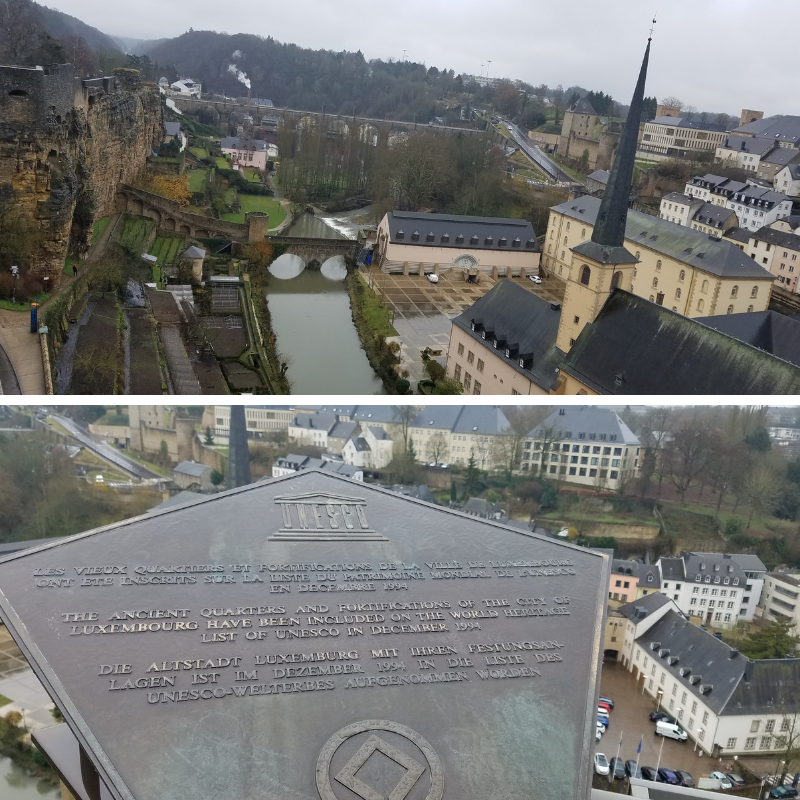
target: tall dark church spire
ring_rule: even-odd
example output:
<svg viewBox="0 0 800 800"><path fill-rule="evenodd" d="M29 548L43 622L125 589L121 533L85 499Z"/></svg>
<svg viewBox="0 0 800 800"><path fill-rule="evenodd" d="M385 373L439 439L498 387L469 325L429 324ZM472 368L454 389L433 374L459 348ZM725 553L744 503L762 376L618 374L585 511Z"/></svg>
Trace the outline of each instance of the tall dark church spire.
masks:
<svg viewBox="0 0 800 800"><path fill-rule="evenodd" d="M624 249L625 228L637 148L639 127L643 107L646 78L649 59L651 39L649 39L638 79L605 192L599 210L591 240L575 248L575 252L601 263L621 264L635 262L634 257Z"/></svg>
<svg viewBox="0 0 800 800"><path fill-rule="evenodd" d="M231 405L230 412L229 447L227 468L226 485L228 489L240 487L251 483L251 477L245 413L244 405Z"/></svg>

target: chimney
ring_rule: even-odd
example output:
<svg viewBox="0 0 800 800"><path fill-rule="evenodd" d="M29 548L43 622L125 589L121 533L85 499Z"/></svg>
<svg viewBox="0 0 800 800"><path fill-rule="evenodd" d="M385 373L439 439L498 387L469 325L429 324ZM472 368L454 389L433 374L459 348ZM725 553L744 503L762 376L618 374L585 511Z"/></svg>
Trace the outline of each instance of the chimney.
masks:
<svg viewBox="0 0 800 800"><path fill-rule="evenodd" d="M733 659L737 657L739 653L740 652L736 649L732 649L729 655L729 659Z"/></svg>

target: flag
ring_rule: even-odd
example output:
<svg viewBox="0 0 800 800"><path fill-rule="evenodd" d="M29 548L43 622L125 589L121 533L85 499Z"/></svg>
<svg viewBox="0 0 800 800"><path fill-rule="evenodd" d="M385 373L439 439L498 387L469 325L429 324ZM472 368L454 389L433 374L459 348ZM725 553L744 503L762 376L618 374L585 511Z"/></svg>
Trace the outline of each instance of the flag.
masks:
<svg viewBox="0 0 800 800"><path fill-rule="evenodd" d="M643 736L641 739L640 737L640 742L637 749L637 755L641 753L642 744L643 740Z"/></svg>
<svg viewBox="0 0 800 800"><path fill-rule="evenodd" d="M621 748L622 742L622 733L621 736L619 744L620 749Z"/></svg>

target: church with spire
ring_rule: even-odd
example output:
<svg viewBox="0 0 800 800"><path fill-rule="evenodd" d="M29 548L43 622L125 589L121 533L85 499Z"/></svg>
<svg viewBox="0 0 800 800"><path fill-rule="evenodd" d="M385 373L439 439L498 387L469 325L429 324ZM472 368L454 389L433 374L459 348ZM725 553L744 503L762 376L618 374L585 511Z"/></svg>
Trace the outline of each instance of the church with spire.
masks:
<svg viewBox="0 0 800 800"><path fill-rule="evenodd" d="M768 308L774 276L731 242L629 208L652 37L648 41L626 122L603 197L581 196L551 208L539 271L566 284L563 303L550 303L511 281L502 281L454 320L447 360L447 375L463 383L466 394L591 394L794 393L800 389L800 322L794 322L797 346L790 352L762 331L782 324ZM732 323L724 327L708 320L723 314Z"/></svg>

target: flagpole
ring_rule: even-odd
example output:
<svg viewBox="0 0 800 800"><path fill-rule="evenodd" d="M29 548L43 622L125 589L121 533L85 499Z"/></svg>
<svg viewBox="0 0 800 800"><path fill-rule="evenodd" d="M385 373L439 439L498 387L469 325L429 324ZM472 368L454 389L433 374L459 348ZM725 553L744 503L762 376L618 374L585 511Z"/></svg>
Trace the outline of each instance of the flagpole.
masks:
<svg viewBox="0 0 800 800"><path fill-rule="evenodd" d="M658 769L660 768L660 763L663 750L664 741L664 737L662 735L661 748L660 746L658 761L656 769L656 773L658 773Z"/></svg>
<svg viewBox="0 0 800 800"><path fill-rule="evenodd" d="M616 757L614 764L614 770L609 773L611 781L615 777L613 773L616 771L616 766L619 758L623 736L623 731L621 731L620 740L619 739L618 749Z"/></svg>
<svg viewBox="0 0 800 800"><path fill-rule="evenodd" d="M640 742L637 750L637 754L636 767L635 774L639 772L639 767L640 757L643 741L643 735L641 735Z"/></svg>

